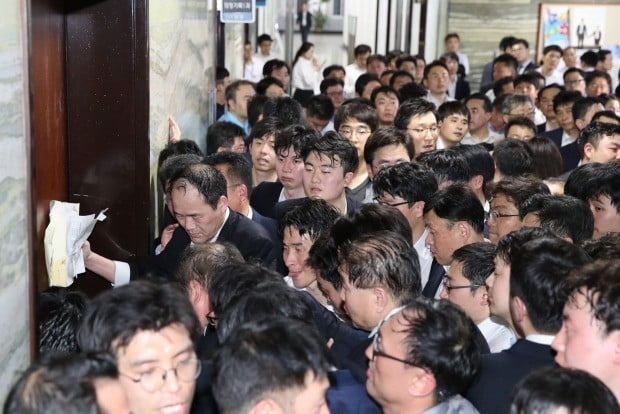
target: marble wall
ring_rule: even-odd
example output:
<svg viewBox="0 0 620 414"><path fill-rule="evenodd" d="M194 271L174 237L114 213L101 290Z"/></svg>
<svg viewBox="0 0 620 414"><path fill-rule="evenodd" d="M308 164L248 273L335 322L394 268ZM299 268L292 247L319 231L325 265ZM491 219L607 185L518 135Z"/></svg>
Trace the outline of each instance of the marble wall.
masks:
<svg viewBox="0 0 620 414"><path fill-rule="evenodd" d="M27 129L25 82L27 73L24 60L25 30L22 19L25 2L18 0L4 0L0 20L0 149L0 238L0 330L2 337L0 344L0 405L2 405L7 393L17 374L25 368L29 361L29 338L28 334L29 312L28 276L29 272L28 259L27 214L29 210L28 199L28 182L26 133Z"/></svg>
<svg viewBox="0 0 620 414"><path fill-rule="evenodd" d="M149 0L150 113L149 128L151 171L151 186L154 193L157 187L156 172L158 155L168 142L168 116L173 115L179 124L183 138L195 140L204 152L206 148L206 135L207 125L214 121L215 83L215 38L214 1L188 0ZM157 211L152 216L156 224ZM155 193L152 198L157 199Z"/></svg>

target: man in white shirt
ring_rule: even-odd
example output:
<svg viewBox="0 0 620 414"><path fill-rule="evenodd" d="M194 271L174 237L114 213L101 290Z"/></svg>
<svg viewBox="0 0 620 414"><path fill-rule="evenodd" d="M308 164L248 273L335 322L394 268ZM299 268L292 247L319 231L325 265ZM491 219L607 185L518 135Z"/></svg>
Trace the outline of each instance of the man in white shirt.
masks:
<svg viewBox="0 0 620 414"><path fill-rule="evenodd" d="M438 108L443 103L449 101L454 101L454 98L449 97L447 93L449 84L449 73L446 65L440 61L433 61L425 67L423 85L429 90L425 98L432 103Z"/></svg>
<svg viewBox="0 0 620 414"><path fill-rule="evenodd" d="M271 36L267 34L262 34L257 38L258 52L253 55L252 58L253 63L251 73L246 73L246 79L250 80L253 82L258 82L263 76L263 66L268 61L279 57L271 52L272 40Z"/></svg>
<svg viewBox="0 0 620 414"><path fill-rule="evenodd" d="M424 206L438 189L437 182L431 170L420 165L406 162L381 169L373 178L373 189L378 203L396 208L405 216L412 230L412 243L419 257L421 274L421 281L423 288L428 281L433 257L425 240L428 234L424 221Z"/></svg>
<svg viewBox="0 0 620 414"><path fill-rule="evenodd" d="M563 52L559 46L555 45L548 45L543 50L542 66L535 70L541 73L545 78L545 85L550 85L555 83L559 85L564 85L563 72L557 69L562 58Z"/></svg>
<svg viewBox="0 0 620 414"><path fill-rule="evenodd" d="M492 132L488 127L492 112L492 103L488 97L481 93L475 93L466 98L464 102L470 114L469 125L469 130L461 142L463 144L472 145L482 143L492 143L496 140L501 138L501 135Z"/></svg>
<svg viewBox="0 0 620 414"><path fill-rule="evenodd" d="M485 338L492 353L501 351L510 347L517 339L508 327L491 318L486 283L486 279L493 273L495 252L495 247L492 243L482 242L466 245L456 250L453 254L453 260L444 280L441 298L448 300L461 308L476 324Z"/></svg>
<svg viewBox="0 0 620 414"><path fill-rule="evenodd" d="M355 47L354 52L354 62L346 67L345 84L344 90L347 97L354 97L355 93L355 84L358 77L367 72L367 60L371 53L371 49L369 45L362 44Z"/></svg>
<svg viewBox="0 0 620 414"><path fill-rule="evenodd" d="M538 67L530 58L529 53L529 43L524 39L516 39L512 44L509 50L509 53L514 56L518 63L517 69L517 73L522 74L535 69Z"/></svg>
<svg viewBox="0 0 620 414"><path fill-rule="evenodd" d="M445 36L444 43L445 41L445 47L447 52L453 52L457 54L459 59L458 61L459 65L462 65L464 70L464 76L470 73L468 58L466 54L460 51L460 36L456 33L450 33Z"/></svg>

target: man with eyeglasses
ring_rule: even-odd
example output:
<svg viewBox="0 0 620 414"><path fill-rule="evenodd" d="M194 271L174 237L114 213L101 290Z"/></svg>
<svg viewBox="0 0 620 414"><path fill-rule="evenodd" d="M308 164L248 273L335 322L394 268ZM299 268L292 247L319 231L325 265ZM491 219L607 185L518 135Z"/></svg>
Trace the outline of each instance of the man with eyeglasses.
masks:
<svg viewBox="0 0 620 414"><path fill-rule="evenodd" d="M508 123L512 119L516 117L527 117L533 122L535 122L535 105L533 99L528 95L514 94L506 97L502 107L502 111L504 123Z"/></svg>
<svg viewBox="0 0 620 414"><path fill-rule="evenodd" d="M373 189L378 203L394 207L404 215L412 230L412 243L420 261L421 281L423 288L428 283L433 257L426 243L428 231L424 221L424 207L438 189L438 185L432 171L417 164L407 163L402 163L380 170L373 180Z"/></svg>
<svg viewBox="0 0 620 414"><path fill-rule="evenodd" d="M416 98L404 102L398 109L394 122L396 128L407 132L413 142L416 157L423 153L435 150L439 131L435 105L423 98Z"/></svg>
<svg viewBox="0 0 620 414"><path fill-rule="evenodd" d="M350 103L341 107L337 112L334 119L334 126L336 130L341 137L347 139L356 148L359 162L351 180L347 185L347 195L352 198L361 202L368 196L368 192L371 186L365 160L363 156L364 147L370 135L377 129L378 123L378 118L377 111L372 107L363 103Z"/></svg>
<svg viewBox="0 0 620 414"><path fill-rule="evenodd" d="M585 72L580 69L575 67L571 67L564 72L563 76L565 89L570 92L577 91L583 96L587 95L586 94L585 77Z"/></svg>
<svg viewBox="0 0 620 414"><path fill-rule="evenodd" d="M380 325L372 344L366 349L366 355L370 361L366 386L368 392L382 407L385 413L454 413L471 414L477 412L471 404L460 395L475 374L479 360L479 351L474 338L475 326L465 314L447 301L435 301L419 298L398 310Z"/></svg>
<svg viewBox="0 0 620 414"><path fill-rule="evenodd" d="M520 338L508 349L501 352L482 356L479 372L470 386L466 395L481 413L508 413L515 384L536 369L554 364L553 354L550 345L562 324L562 311L568 296L566 281L570 272L591 260L587 254L578 246L556 237L550 236L532 240L512 249L509 282L509 296L508 300L511 319Z"/></svg>
<svg viewBox="0 0 620 414"><path fill-rule="evenodd" d="M427 65L424 70L424 75L423 84L428 90L426 97L427 100L435 105L435 107L439 107L442 103L455 100L448 95L449 81L449 72L447 66L443 62L436 60Z"/></svg>
<svg viewBox="0 0 620 414"><path fill-rule="evenodd" d="M194 344L200 331L197 318L186 296L177 288L170 284L139 281L102 293L91 302L85 314L78 332L78 342L83 352L108 352L116 358L119 374L119 380L128 398L130 411L134 414L143 414L155 412L186 414L190 411L197 378L201 371L201 365L196 356Z"/></svg>
<svg viewBox="0 0 620 414"><path fill-rule="evenodd" d="M549 188L539 179L527 177L506 177L495 184L491 190L490 212L487 221L489 229L488 239L493 243L497 243L500 238L511 232L520 230L523 226L522 221L519 215L519 210L528 198L536 194L550 194Z"/></svg>
<svg viewBox="0 0 620 414"><path fill-rule="evenodd" d="M474 321L487 343L491 352L499 352L510 347L517 339L509 328L491 318L486 280L494 271L495 246L491 243L483 242L464 246L456 250L453 254L453 260L443 282L441 297L456 305L462 310Z"/></svg>

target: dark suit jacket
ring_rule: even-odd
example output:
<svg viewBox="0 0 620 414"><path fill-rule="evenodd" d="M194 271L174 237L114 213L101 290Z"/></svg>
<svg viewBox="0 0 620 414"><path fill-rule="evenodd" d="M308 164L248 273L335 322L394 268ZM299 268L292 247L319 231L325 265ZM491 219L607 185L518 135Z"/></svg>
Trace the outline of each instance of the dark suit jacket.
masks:
<svg viewBox="0 0 620 414"><path fill-rule="evenodd" d="M277 221L271 218L264 216L257 212L254 208L250 207L252 210L252 221L256 222L265 228L269 234L271 239L273 243L276 254L276 258L277 262L276 266L276 270L283 275L286 276L288 272L285 265L283 261L282 250L282 240L279 234L278 225Z"/></svg>
<svg viewBox="0 0 620 414"><path fill-rule="evenodd" d="M536 369L553 364L554 357L550 346L520 339L510 348L501 352L482 356L479 372L467 391L466 398L483 414L508 413L513 389L520 380Z"/></svg>
<svg viewBox="0 0 620 414"><path fill-rule="evenodd" d="M455 96L453 98L460 101L462 99L469 96L471 92L470 91L470 86L468 81L461 75L457 75L457 80L455 92Z"/></svg>
<svg viewBox="0 0 620 414"><path fill-rule="evenodd" d="M541 124L540 124L536 126L537 128L537 132L538 134L542 134L542 133L546 132L546 122Z"/></svg>
<svg viewBox="0 0 620 414"><path fill-rule="evenodd" d="M309 30L312 26L312 14L309 12L307 12L306 19L306 26L303 26ZM301 10L300 12L298 12L296 21L301 27L303 19L303 18Z"/></svg>
<svg viewBox="0 0 620 414"><path fill-rule="evenodd" d="M526 65L522 73L526 73L530 71L534 70L538 68L538 64L537 66L533 61L530 61L527 66Z"/></svg>
<svg viewBox="0 0 620 414"><path fill-rule="evenodd" d="M274 208L279 199L283 187L280 182L262 182L252 190L250 198L250 204L257 212L266 217L276 218Z"/></svg>
<svg viewBox="0 0 620 414"><path fill-rule="evenodd" d="M229 242L238 248L246 261L258 261L267 267L275 269L276 265L276 253L275 248L267 231L263 227L242 215L230 210L230 215L222 228L217 240ZM145 263L137 264L130 264L131 272L131 279L149 276L160 276L172 280L182 252L191 242L189 236L182 227L178 227L163 252L158 255L151 256Z"/></svg>
<svg viewBox="0 0 620 414"><path fill-rule="evenodd" d="M547 131L541 135L550 139L557 145L560 150L562 156L564 172L570 171L576 168L581 158L581 156L577 140L570 144L562 147L562 142L563 128L558 128L551 131Z"/></svg>
<svg viewBox="0 0 620 414"><path fill-rule="evenodd" d="M361 384L357 382L348 370L338 370L327 373L330 381L330 385L326 395L327 402L331 413L344 414L378 414L382 413L381 407L370 397L366 391L365 384Z"/></svg>

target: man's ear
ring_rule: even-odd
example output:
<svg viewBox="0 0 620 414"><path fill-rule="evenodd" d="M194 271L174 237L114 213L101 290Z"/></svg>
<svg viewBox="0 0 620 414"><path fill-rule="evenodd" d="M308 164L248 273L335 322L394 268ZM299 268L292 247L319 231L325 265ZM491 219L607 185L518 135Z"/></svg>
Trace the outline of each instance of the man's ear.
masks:
<svg viewBox="0 0 620 414"><path fill-rule="evenodd" d="M527 310L525 305L523 301L519 297L515 296L515 297L510 298L510 310L511 316L515 325L520 325L527 315Z"/></svg>
<svg viewBox="0 0 620 414"><path fill-rule="evenodd" d="M408 392L411 396L418 397L426 397L434 393L437 386L435 378L433 374L421 368L415 367L414 369L415 371L413 375L410 380L410 383L408 388Z"/></svg>
<svg viewBox="0 0 620 414"><path fill-rule="evenodd" d="M380 287L373 288L374 302L377 312L383 313L383 312L390 304L390 296L384 288Z"/></svg>
<svg viewBox="0 0 620 414"><path fill-rule="evenodd" d="M592 143L588 142L584 144L584 149L583 147L584 154L587 159L591 159L592 157L592 155L595 149Z"/></svg>
<svg viewBox="0 0 620 414"><path fill-rule="evenodd" d="M222 195L218 201L217 208L217 210L224 211L228 206L228 200L227 196L223 195Z"/></svg>
<svg viewBox="0 0 620 414"><path fill-rule="evenodd" d="M470 179L470 185L474 190L481 189L482 189L483 184L484 182L484 178L481 176L483 175L476 175Z"/></svg>
<svg viewBox="0 0 620 414"><path fill-rule="evenodd" d="M349 172L344 175L344 185L345 187L349 185L352 180L354 176L354 174L353 172Z"/></svg>
<svg viewBox="0 0 620 414"><path fill-rule="evenodd" d="M250 409L249 414L282 414L283 410L281 408L274 400L270 399L264 399L259 401Z"/></svg>
<svg viewBox="0 0 620 414"><path fill-rule="evenodd" d="M422 82L423 86L428 89L428 84L426 79L423 79Z"/></svg>
<svg viewBox="0 0 620 414"><path fill-rule="evenodd" d="M372 169L372 165L368 164L366 164L367 173L370 180L371 180L375 177L374 176Z"/></svg>
<svg viewBox="0 0 620 414"><path fill-rule="evenodd" d="M577 128L580 132L586 126L584 120L580 119L575 119L574 121Z"/></svg>
<svg viewBox="0 0 620 414"><path fill-rule="evenodd" d="M502 114L502 117L504 124L507 124L509 120L509 116L505 114Z"/></svg>
<svg viewBox="0 0 620 414"><path fill-rule="evenodd" d="M243 199L247 199L248 197L248 188L245 184L241 184L237 186L236 185L235 191L238 192L239 196Z"/></svg>
<svg viewBox="0 0 620 414"><path fill-rule="evenodd" d="M189 290L190 302L193 303L197 303L201 297L204 292L204 290L200 284L197 280L193 279L194 280L190 280L189 286Z"/></svg>
<svg viewBox="0 0 620 414"><path fill-rule="evenodd" d="M458 233L456 234L463 240L469 240L471 236L472 232L472 230L470 226L467 222L463 221L461 221L456 223L456 229Z"/></svg>
<svg viewBox="0 0 620 414"><path fill-rule="evenodd" d="M418 201L414 203L413 204L410 208L414 213L415 218L422 218L424 214L424 210L425 202L423 201Z"/></svg>

